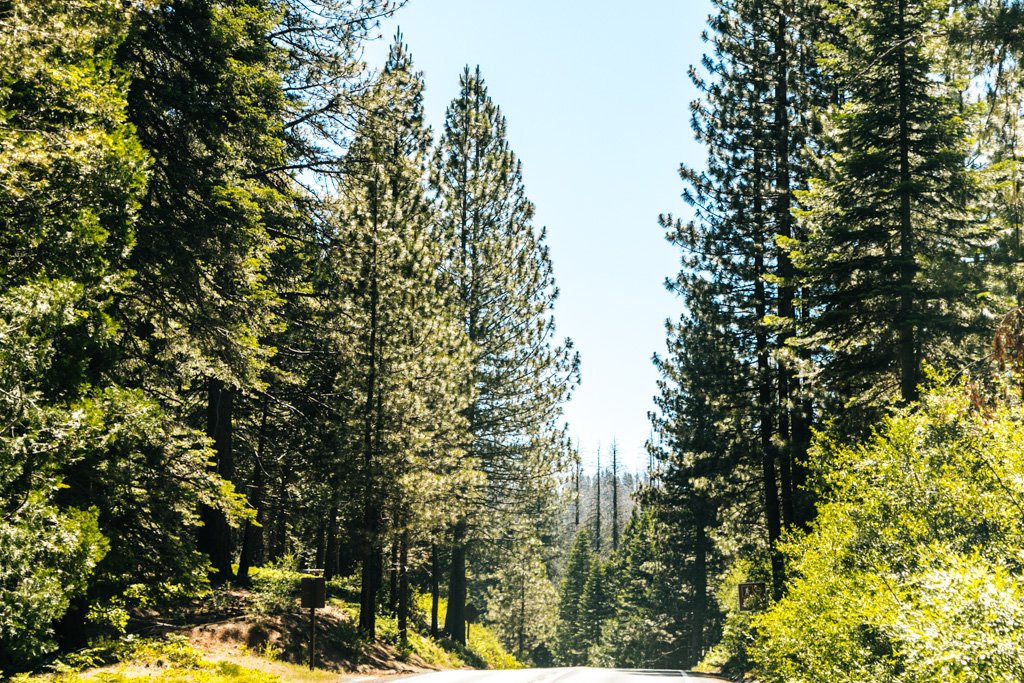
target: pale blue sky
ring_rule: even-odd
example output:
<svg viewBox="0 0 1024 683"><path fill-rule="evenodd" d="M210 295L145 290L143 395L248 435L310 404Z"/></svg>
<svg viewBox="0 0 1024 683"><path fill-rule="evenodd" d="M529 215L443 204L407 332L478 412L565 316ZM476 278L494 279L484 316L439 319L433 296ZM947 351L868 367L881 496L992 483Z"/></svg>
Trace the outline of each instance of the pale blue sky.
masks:
<svg viewBox="0 0 1024 683"><path fill-rule="evenodd" d="M536 224L546 225L560 295L555 316L561 334L573 338L582 357L582 382L565 413L573 434L579 439L585 463L591 469L600 443L604 465L611 440L617 439L624 464L638 471L647 465L643 445L651 429L646 413L652 409L657 376L650 357L664 349L664 319L678 316L681 303L663 289L663 279L677 272L678 254L665 240L656 218L662 211L685 215L677 169L680 162L698 165L704 155L690 134L688 104L697 96L686 74L689 65L698 63L705 46L699 39L710 7L708 0L656 0L635 4L605 0L412 0L382 27L385 44L400 26L417 68L426 73L426 119L438 134L448 102L458 93L458 78L465 65L480 66L491 95L506 115L511 146L522 160L527 193L536 205ZM382 61L386 45L375 45L367 52L371 61Z"/></svg>

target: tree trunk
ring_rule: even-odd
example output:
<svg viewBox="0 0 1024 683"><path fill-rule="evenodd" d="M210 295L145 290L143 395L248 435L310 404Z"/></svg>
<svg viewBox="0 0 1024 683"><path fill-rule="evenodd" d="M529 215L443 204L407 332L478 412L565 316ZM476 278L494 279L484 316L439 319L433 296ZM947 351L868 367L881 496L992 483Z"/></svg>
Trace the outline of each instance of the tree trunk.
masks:
<svg viewBox="0 0 1024 683"><path fill-rule="evenodd" d="M517 658L524 661L525 639L526 601L526 568L524 565L520 577L521 581L520 592L520 610L517 637Z"/></svg>
<svg viewBox="0 0 1024 683"><path fill-rule="evenodd" d="M753 156L753 178L754 214L753 219L758 227L757 233L758 247L755 257L753 278L755 311L757 322L755 337L757 351L759 432L765 511L772 570L773 594L777 599L781 597L784 581L784 565L778 548L782 525L773 439L772 400L770 353L767 330L763 322L767 312L767 294L765 284L764 244L765 240L761 199L763 184L763 170L759 150L755 149Z"/></svg>
<svg viewBox="0 0 1024 683"><path fill-rule="evenodd" d="M617 453L617 445L613 443L612 454L612 531L612 544L613 550L617 551L619 547L619 521L618 498L618 476Z"/></svg>
<svg viewBox="0 0 1024 683"><path fill-rule="evenodd" d="M909 88L906 59L905 26L906 0L899 0L898 6L900 31L898 67L899 145L900 198L899 249L899 281L900 293L898 325L898 344L901 400L906 404L917 399L917 388L919 376L914 319L914 277L917 270L914 249L911 198L910 138L908 105Z"/></svg>
<svg viewBox="0 0 1024 683"><path fill-rule="evenodd" d="M440 570L437 545L434 543L431 544L431 570L430 579L431 601L431 612L430 633L432 637L438 637L439 633L438 623Z"/></svg>
<svg viewBox="0 0 1024 683"><path fill-rule="evenodd" d="M377 500L374 454L375 418L380 418L375 413L377 402L377 346L379 285L377 275L377 187L374 181L371 193L371 210L373 214L373 229L370 258L370 292L367 354L369 361L366 383L366 399L363 418L363 443L364 513L361 573L361 589L359 630L363 636L372 640L376 638L375 622L380 554L378 531L379 510Z"/></svg>
<svg viewBox="0 0 1024 683"><path fill-rule="evenodd" d="M696 527L694 574L692 613L690 639L690 651L689 664L695 665L703 658L704 645L704 635L707 617L708 594L707 565L707 557L709 542L704 522L699 522Z"/></svg>
<svg viewBox="0 0 1024 683"><path fill-rule="evenodd" d="M232 443L232 415L233 391L217 378L209 378L208 385L207 435L213 439L215 452L215 469L218 475L229 481L233 479L234 473ZM197 548L209 557L211 562L210 582L216 585L229 582L233 578L230 528L224 511L203 505L200 510L202 525L198 533Z"/></svg>
<svg viewBox="0 0 1024 683"><path fill-rule="evenodd" d="M463 519L456 523L453 534L452 554L444 634L456 642L466 645L465 609L467 593L466 562L466 547L467 521Z"/></svg>
<svg viewBox="0 0 1024 683"><path fill-rule="evenodd" d="M326 554L324 566L324 577L327 582L339 573L339 557L340 549L338 519L338 503L334 502L331 507L328 518L327 533L327 541Z"/></svg>
<svg viewBox="0 0 1024 683"><path fill-rule="evenodd" d="M264 397L254 466L252 490L250 502L256 513L256 524L247 522L244 529L242 547L239 559L239 564L237 580L241 585L249 585L248 571L251 566L256 562L262 548L263 538L263 525L266 516L264 508L265 486L264 458L266 442L266 428L268 417L268 399Z"/></svg>
<svg viewBox="0 0 1024 683"><path fill-rule="evenodd" d="M407 529L404 529L401 536L398 571L399 575L398 618L398 627L400 638L400 644L403 649L408 647L408 625L409 603L408 557L409 534Z"/></svg>
<svg viewBox="0 0 1024 683"><path fill-rule="evenodd" d="M273 519L273 532L270 537L270 546L267 553L267 559L273 561L287 554L288 490L288 486L292 469L286 465L280 468L280 478L277 486L276 499L273 503L271 519Z"/></svg>
<svg viewBox="0 0 1024 683"><path fill-rule="evenodd" d="M391 545L390 553L389 572L389 585L388 608L390 613L395 614L398 608L399 596L399 577L401 570L399 565L400 561L400 550L398 541L393 541Z"/></svg>
<svg viewBox="0 0 1024 683"><path fill-rule="evenodd" d="M595 494L596 498L595 505L595 524L593 545L595 552L600 553L602 544L601 533L602 529L601 512L601 479L600 448L597 452L596 489Z"/></svg>
<svg viewBox="0 0 1024 683"><path fill-rule="evenodd" d="M580 523L580 504L581 500L580 491L581 467L582 467L580 458L577 452L576 460L574 484L575 486L575 528L578 530Z"/></svg>

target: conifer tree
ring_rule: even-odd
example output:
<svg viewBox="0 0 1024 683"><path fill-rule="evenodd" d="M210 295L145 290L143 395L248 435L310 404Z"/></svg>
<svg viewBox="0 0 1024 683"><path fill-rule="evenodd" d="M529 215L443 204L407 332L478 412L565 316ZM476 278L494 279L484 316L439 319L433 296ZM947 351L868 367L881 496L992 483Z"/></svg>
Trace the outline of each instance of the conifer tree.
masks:
<svg viewBox="0 0 1024 683"><path fill-rule="evenodd" d="M600 655L602 636L606 621L612 616L612 595L614 590L608 570L607 564L597 556L591 561L589 570L579 602L578 613L578 620L575 636L576 645L584 654L584 662L590 664L599 664L596 660Z"/></svg>
<svg viewBox="0 0 1024 683"><path fill-rule="evenodd" d="M981 322L975 308L983 270L975 265L982 236L967 210L974 183L966 167L967 138L957 85L934 77L944 43L944 22L949 20L948 3L936 0L900 0L894 3L865 0L842 8L830 7L829 19L842 35L843 43L832 48L826 67L839 79L846 94L843 104L829 111L820 176L802 197L801 220L808 233L806 241L789 243L804 282L815 289L809 298L817 313L812 324L815 338L826 358L823 376L833 397L870 409L893 400L914 401L922 378L922 361L955 363Z"/></svg>
<svg viewBox="0 0 1024 683"><path fill-rule="evenodd" d="M451 249L445 260L444 273L458 294L462 324L472 347L472 375L463 391L473 401L465 412L469 433L466 454L484 476L485 490L459 495L472 504L452 529L453 547L445 630L455 641L465 641L466 552L469 542L479 537L484 514L495 515L488 524L513 528L503 520L533 518L537 501L553 500L556 477L570 448L559 427L560 407L576 381L577 363L568 341L558 346L551 310L557 295L544 231L532 226L534 209L524 192L521 164L507 144L505 119L488 95L479 71L466 69L461 78L461 91L449 107L434 166L433 185L441 204L443 229ZM486 550L481 550L480 560L486 561Z"/></svg>
<svg viewBox="0 0 1024 683"><path fill-rule="evenodd" d="M258 0L214 4L203 0L171 0L158 6L137 8L118 63L131 77L127 112L153 162L147 192L140 211L137 243L130 262L136 274L131 294L122 301L118 312L126 321L124 345L134 351L121 370L125 380L157 397L185 423L204 427L215 448L215 472L227 479L234 477L234 407L241 393L262 388L260 373L273 351L261 341L274 327L277 300L268 282L270 255L278 246L270 232L289 214L292 202L285 178L266 173L285 164L284 52L265 39L281 19L278 7ZM232 550L227 517L215 508L204 507L198 545L211 559L214 582L232 578ZM230 87L211 88L210 83L228 83Z"/></svg>
<svg viewBox="0 0 1024 683"><path fill-rule="evenodd" d="M462 393L468 373L465 339L453 297L445 291L440 270L446 244L436 230L434 207L426 196L426 168L430 134L422 120L422 76L415 71L399 34L383 71L374 108L365 115L345 162L349 167L341 197L339 268L347 268L352 303L347 320L356 349L353 381L360 461L362 513L360 630L373 637L384 541L389 530L396 545L408 542L410 525L430 509L443 510L444 499L430 482L432 474L442 478L445 488L458 483L444 478L455 471L462 435L462 413L470 398Z"/></svg>
<svg viewBox="0 0 1024 683"><path fill-rule="evenodd" d="M563 665L578 665L585 662L587 650L578 640L581 614L580 606L590 569L594 561L589 534L584 527L577 534L570 551L568 562L562 580L559 593L558 620L555 645L556 660Z"/></svg>

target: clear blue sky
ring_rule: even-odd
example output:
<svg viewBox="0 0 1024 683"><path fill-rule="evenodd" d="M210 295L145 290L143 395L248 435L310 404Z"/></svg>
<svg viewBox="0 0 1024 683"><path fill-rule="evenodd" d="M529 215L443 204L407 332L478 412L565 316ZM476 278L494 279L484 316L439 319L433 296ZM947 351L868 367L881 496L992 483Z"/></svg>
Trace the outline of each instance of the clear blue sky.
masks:
<svg viewBox="0 0 1024 683"><path fill-rule="evenodd" d="M639 4L602 0L412 0L382 27L383 40L366 53L371 62L380 63L395 29L400 27L417 67L426 74L426 118L438 135L447 105L458 92L458 78L465 65L480 66L491 95L506 115L511 146L522 160L527 193L536 205L536 223L547 227L557 283L561 292L555 316L561 335L572 337L582 357L582 383L565 411L572 433L579 439L585 463L591 469L600 443L603 465L612 439L617 439L624 464L635 471L647 466L643 446L651 428L646 414L652 409L657 377L650 358L665 347L664 319L678 316L681 303L663 289L663 279L677 272L678 256L656 221L659 212L687 215L677 171L680 162L699 166L704 154L690 134L688 104L697 95L687 77L688 65L697 64L706 46L699 40L710 8L708 0L656 0Z"/></svg>

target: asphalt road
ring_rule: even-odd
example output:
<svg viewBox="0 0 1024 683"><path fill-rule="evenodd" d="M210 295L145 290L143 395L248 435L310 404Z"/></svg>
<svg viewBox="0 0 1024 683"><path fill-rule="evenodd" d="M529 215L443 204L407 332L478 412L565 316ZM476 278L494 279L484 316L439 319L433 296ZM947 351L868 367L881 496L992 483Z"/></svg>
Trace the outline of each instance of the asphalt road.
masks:
<svg viewBox="0 0 1024 683"><path fill-rule="evenodd" d="M678 671L619 670L588 668L560 668L558 669L531 669L500 671L469 671L465 670L440 672L413 676L401 680L419 683L655 683L659 681L681 681L685 679L688 683L703 683L720 682L721 679L710 678Z"/></svg>

